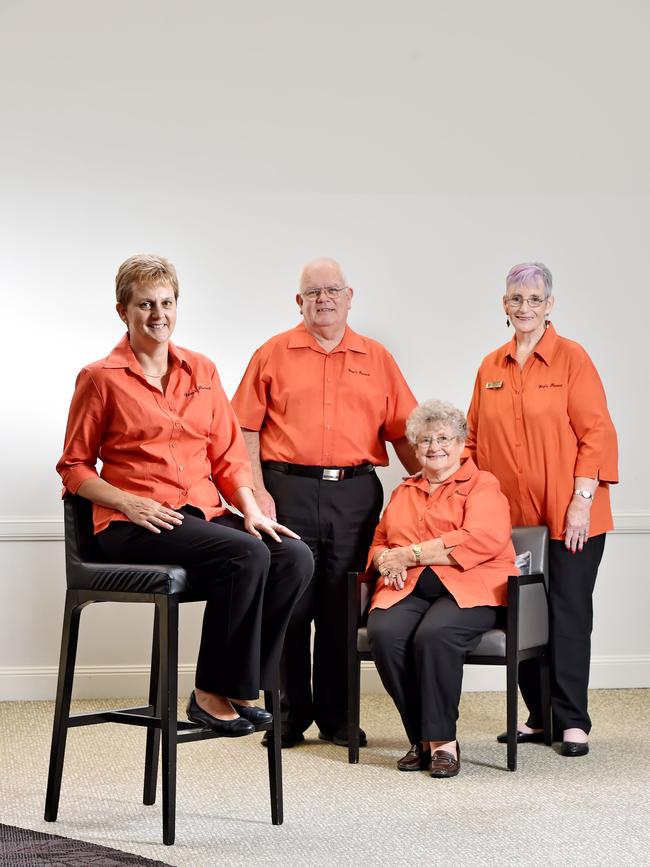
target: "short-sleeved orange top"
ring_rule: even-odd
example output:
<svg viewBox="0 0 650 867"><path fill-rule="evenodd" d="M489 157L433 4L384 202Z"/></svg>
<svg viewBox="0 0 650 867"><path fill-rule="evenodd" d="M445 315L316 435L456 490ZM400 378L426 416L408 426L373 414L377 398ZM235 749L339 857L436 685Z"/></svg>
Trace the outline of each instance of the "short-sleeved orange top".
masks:
<svg viewBox="0 0 650 867"><path fill-rule="evenodd" d="M495 474L509 502L513 525L547 525L552 539L561 539L564 534L566 512L573 494L575 477L600 478L590 515L590 537L613 529L608 484L618 482L616 433L609 413L602 383L590 358L580 345L559 336L551 324L521 370L515 358L515 338L485 358L478 371L468 417L469 434L466 447L479 467Z"/></svg>
<svg viewBox="0 0 650 867"><path fill-rule="evenodd" d="M171 370L165 394L149 384L125 336L108 357L84 368L78 376L69 414L63 455L56 466L66 490L75 494L83 481L97 475L96 462L102 460L101 478L120 489L139 496L150 497L175 509L190 504L202 510L208 520L227 511L222 504L219 490L228 501L238 487L254 488L247 450L238 423L221 385L215 365L205 356L169 344ZM128 520L121 512L93 504L94 532L104 530L112 520Z"/></svg>
<svg viewBox="0 0 650 867"><path fill-rule="evenodd" d="M327 353L301 323L297 327L273 337L254 353L231 402L242 428L260 432L260 459L316 466L352 466L367 462L377 465L388 465L385 441L393 442L404 436L406 419L417 403L391 354L378 342L358 334L347 326L340 344Z"/></svg>
<svg viewBox="0 0 650 867"><path fill-rule="evenodd" d="M419 474L408 478L395 489L378 525L369 554L367 569L372 569L372 560L377 549L406 546L441 538L446 548L453 548L452 557L459 565L437 565L431 567L461 608L489 605L505 605L507 601L507 577L516 573L514 550L511 539L511 527L508 503L501 491L497 479L489 472L479 471L472 459L467 457L457 471L430 494L428 480ZM408 568L404 589L398 590L386 586L379 577L370 607L387 608L409 595L415 587L424 566Z"/></svg>

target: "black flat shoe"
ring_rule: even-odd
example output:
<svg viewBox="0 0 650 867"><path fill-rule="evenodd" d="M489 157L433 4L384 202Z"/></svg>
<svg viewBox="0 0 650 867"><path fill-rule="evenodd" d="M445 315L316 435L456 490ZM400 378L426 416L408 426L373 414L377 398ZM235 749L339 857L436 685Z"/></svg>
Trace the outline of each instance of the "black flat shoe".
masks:
<svg viewBox="0 0 650 867"><path fill-rule="evenodd" d="M588 754L589 750L589 746L587 742L582 743L576 742L563 741L561 747L561 755L568 757L579 757Z"/></svg>
<svg viewBox="0 0 650 867"><path fill-rule="evenodd" d="M318 738L324 741L330 742L336 745L344 747L348 747L348 741L347 728L346 730L333 733L319 731ZM364 748L367 744L367 739L366 734L360 727L359 732L359 746Z"/></svg>
<svg viewBox="0 0 650 867"><path fill-rule="evenodd" d="M281 735L281 748L286 749L291 748L299 744L304 743L305 739L304 735L301 733L283 733ZM268 747L269 737L269 732L267 731L264 735L261 742L264 747Z"/></svg>
<svg viewBox="0 0 650 867"><path fill-rule="evenodd" d="M544 740L544 731L529 733L517 731L517 738L516 740L517 744L534 743L542 743ZM507 732L504 732L495 738L498 742L503 744L507 743Z"/></svg>
<svg viewBox="0 0 650 867"><path fill-rule="evenodd" d="M257 706L251 706L239 704L231 701L232 707L241 717L255 725L263 725L270 724L273 718L271 713L264 709Z"/></svg>
<svg viewBox="0 0 650 867"><path fill-rule="evenodd" d="M196 700L195 693L193 690L187 702L186 712L189 720L207 728L225 737L237 737L247 735L252 733L256 730L253 724L240 716L233 720L222 720L213 716L200 707Z"/></svg>

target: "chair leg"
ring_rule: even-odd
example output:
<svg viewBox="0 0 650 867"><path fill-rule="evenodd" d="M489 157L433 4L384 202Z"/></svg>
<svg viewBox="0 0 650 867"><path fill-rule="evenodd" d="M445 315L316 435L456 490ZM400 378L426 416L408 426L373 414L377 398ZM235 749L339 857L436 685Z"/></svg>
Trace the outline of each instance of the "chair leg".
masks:
<svg viewBox="0 0 650 867"><path fill-rule="evenodd" d="M517 755L517 717L518 695L518 660L516 659L506 661L507 694L506 698L507 704L507 765L509 771L516 771Z"/></svg>
<svg viewBox="0 0 650 867"><path fill-rule="evenodd" d="M143 792L143 802L146 806L155 804L160 744L160 728L153 726L147 728L145 756L145 766ZM158 607L154 605L154 615L151 660L151 667L148 704L152 706L154 716L160 718L161 707L160 694L160 619Z"/></svg>
<svg viewBox="0 0 650 867"><path fill-rule="evenodd" d="M267 752L270 792L272 825L281 825L283 821L283 789L282 766L280 693L278 687L264 692L265 708L273 714L273 725L267 736Z"/></svg>
<svg viewBox="0 0 650 867"><path fill-rule="evenodd" d="M348 762L352 764L359 762L359 738L360 716L360 673L361 661L358 654L355 641L355 647L349 648L348 657Z"/></svg>
<svg viewBox="0 0 650 867"><path fill-rule="evenodd" d="M160 710L162 746L162 791L163 841L165 845L173 845L175 837L176 778L177 766L177 675L178 661L178 601L172 596L156 597L156 606L159 610L160 624Z"/></svg>
<svg viewBox="0 0 650 867"><path fill-rule="evenodd" d="M45 821L56 822L60 793L66 744L79 629L80 617L82 609L78 604L75 592L68 589L66 593L56 697L44 817Z"/></svg>
<svg viewBox="0 0 650 867"><path fill-rule="evenodd" d="M545 654L539 658L538 662L540 681L540 685L542 712L542 723L544 734L544 744L551 747L553 738L552 733L552 713L550 695L550 673L548 656Z"/></svg>

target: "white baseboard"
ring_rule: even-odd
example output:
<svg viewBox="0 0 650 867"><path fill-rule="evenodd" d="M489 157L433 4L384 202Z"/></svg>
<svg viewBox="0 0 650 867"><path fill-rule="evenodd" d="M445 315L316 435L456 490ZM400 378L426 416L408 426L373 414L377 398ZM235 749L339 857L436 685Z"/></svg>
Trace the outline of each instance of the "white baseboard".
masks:
<svg viewBox="0 0 650 867"><path fill-rule="evenodd" d="M73 698L124 698L145 696L148 691L149 666L144 665L110 667L90 666L78 666L75 673ZM650 688L650 656L603 656L592 658L590 684L591 689L632 688ZM0 668L0 701L25 700L53 700L56 692L57 668L52 667L30 667ZM476 691L505 691L505 672L502 666L465 666L463 690L467 692ZM377 693L384 691L373 663L363 661L361 675L363 693ZM179 695L187 695L193 689L195 665L182 663L179 667Z"/></svg>

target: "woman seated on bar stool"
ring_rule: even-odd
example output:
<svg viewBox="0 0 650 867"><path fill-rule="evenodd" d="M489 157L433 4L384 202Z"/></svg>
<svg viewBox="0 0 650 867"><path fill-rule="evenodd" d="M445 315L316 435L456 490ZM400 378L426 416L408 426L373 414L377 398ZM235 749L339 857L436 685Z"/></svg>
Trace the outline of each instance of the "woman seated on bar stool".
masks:
<svg viewBox="0 0 650 867"><path fill-rule="evenodd" d="M95 538L108 561L135 563L175 563L187 569L190 582L207 596L196 675L196 687L188 700L187 717L226 736L236 737L254 732L256 724L268 723L272 715L252 703L262 689L274 689L283 640L291 610L311 577L314 562L310 550L292 531L263 515L253 497L252 474L239 426L221 385L215 365L206 357L170 343L177 317L178 280L173 264L160 257L138 254L121 264L116 279L117 312L128 332L107 357L85 367L78 376L69 414L63 454L57 466L66 490L92 500ZM222 505L221 496L242 512L242 518ZM99 475L96 468L98 458L103 464Z"/></svg>
<svg viewBox="0 0 650 867"><path fill-rule="evenodd" d="M433 778L453 777L460 771L460 749L455 736L465 655L477 646L483 633L496 624L498 606L506 605L507 579L515 570L508 503L492 473L479 471L471 458L462 459L467 427L464 413L447 403L433 399L414 409L407 422L406 433L422 469L396 488L377 528L368 559L379 575L368 620L368 636L374 660L384 685L399 710L412 749L397 763L401 771L429 770Z"/></svg>

